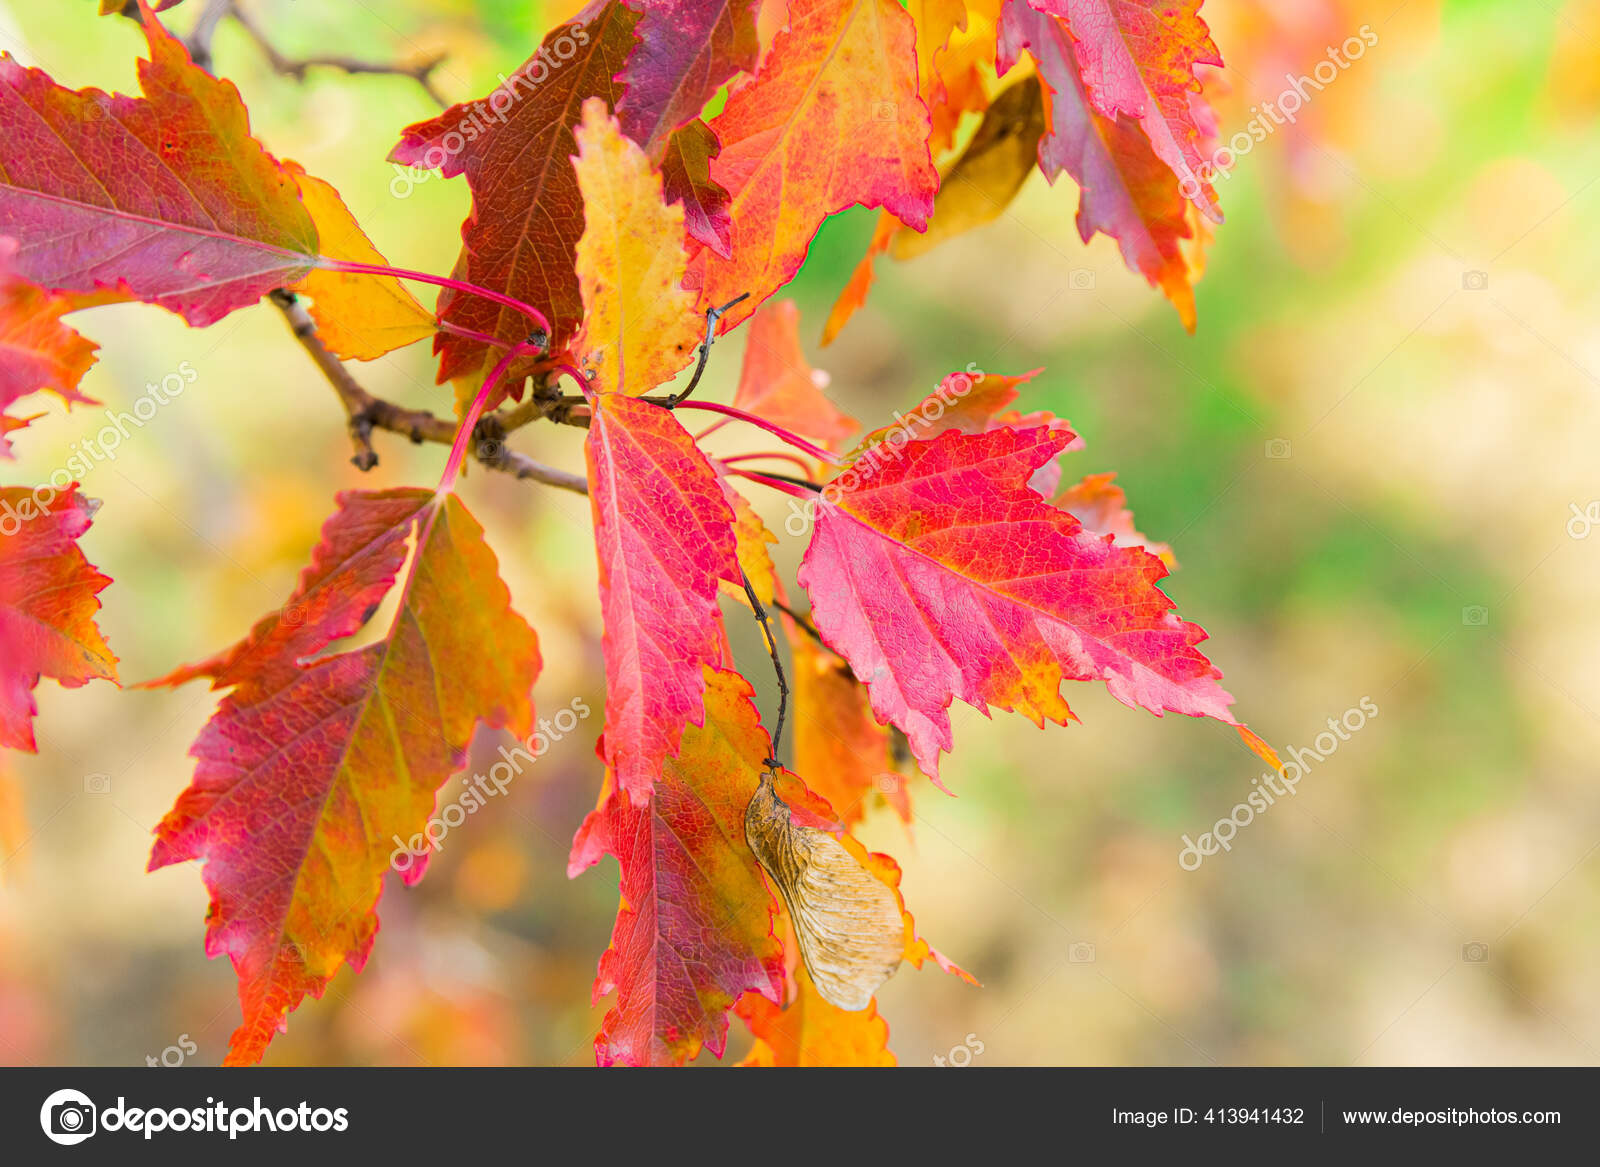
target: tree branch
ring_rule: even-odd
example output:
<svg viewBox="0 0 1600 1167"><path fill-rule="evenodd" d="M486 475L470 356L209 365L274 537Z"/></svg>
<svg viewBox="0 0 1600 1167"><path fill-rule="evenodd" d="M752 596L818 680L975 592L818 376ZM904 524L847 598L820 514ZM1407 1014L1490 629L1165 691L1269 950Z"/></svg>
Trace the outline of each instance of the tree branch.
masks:
<svg viewBox="0 0 1600 1167"><path fill-rule="evenodd" d="M278 51L263 31L235 0L210 0L201 13L187 42L191 57L204 68L211 68L211 42L217 27L224 19L231 17L257 46L275 72L303 83L309 68L332 68L349 74L390 75L407 77L415 81L432 100L443 109L450 104L432 83L432 75L444 59L443 53L409 64L374 62L334 55L316 55L303 58L289 58Z"/></svg>
<svg viewBox="0 0 1600 1167"><path fill-rule="evenodd" d="M757 596L747 573L741 572L743 588L750 604L761 626L776 675L779 692L778 708L771 743L771 753L766 760L769 769L775 772L782 766L778 758L786 715L789 692L786 676L783 669L776 639L766 609Z"/></svg>
<svg viewBox="0 0 1600 1167"><path fill-rule="evenodd" d="M370 438L375 429L402 434L415 443L429 442L448 445L456 439L457 423L424 410L407 409L368 393L353 377L340 360L329 351L317 333L316 326L296 294L280 288L268 296L283 314L293 334L337 393L346 412L355 453L350 461L365 472L379 463ZM503 440L510 427L500 413L486 415L479 424L474 454L485 467L581 494L587 494L587 483L583 477L542 464L506 447Z"/></svg>
<svg viewBox="0 0 1600 1167"><path fill-rule="evenodd" d="M673 408L688 398L695 390L706 367L710 348L714 342L716 325L721 316L748 297L751 293L745 292L719 307L707 309L705 337L700 346L697 364L689 383L682 391L667 398L664 403L667 408Z"/></svg>

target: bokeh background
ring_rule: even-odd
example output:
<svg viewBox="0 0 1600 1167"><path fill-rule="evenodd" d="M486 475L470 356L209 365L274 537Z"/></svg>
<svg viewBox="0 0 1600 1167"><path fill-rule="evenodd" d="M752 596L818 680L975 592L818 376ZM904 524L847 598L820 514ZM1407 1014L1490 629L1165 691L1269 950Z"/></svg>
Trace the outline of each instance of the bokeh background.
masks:
<svg viewBox="0 0 1600 1167"><path fill-rule="evenodd" d="M1600 1056L1600 607L1600 346L1600 136L1600 4L1592 0L1209 0L1203 11L1230 66L1214 97L1226 135L1365 24L1379 42L1219 184L1228 218L1211 250L1194 337L1105 240L1078 242L1075 190L1033 177L1007 217L903 266L884 262L870 303L828 350L815 347L822 319L872 232L869 211L830 220L795 286L812 363L832 373L831 395L871 425L914 403L949 369L1045 370L1022 404L1069 416L1088 443L1068 472L1116 471L1147 534L1172 543L1182 567L1168 583L1184 615L1205 625L1242 717L1282 749L1305 746L1366 697L1380 712L1198 871L1182 870L1178 850L1242 801L1261 768L1224 726L1130 711L1088 685L1068 692L1083 724L1045 729L956 707L949 798L918 782L912 830L879 807L863 838L898 857L921 932L985 983L902 969L879 997L901 1062L923 1066L965 1045L972 1064L1594 1063ZM380 468L355 472L336 399L266 305L199 332L152 308L98 310L86 327L104 348L83 389L118 410L188 361L195 382L83 481L105 504L84 548L113 579L101 621L131 683L214 651L287 596L339 488L433 483L445 451L379 435ZM232 969L203 955L204 888L193 864L143 875L152 827L191 776L186 749L215 705L208 690L62 689L41 686L40 756L0 758L0 1063L142 1064L150 1057L216 1064L238 1017ZM614 862L567 881L567 845L599 786L594 719L560 742L510 794L454 832L419 888L388 887L373 960L293 1015L268 1064L591 1064L590 984L617 906ZM468 197L460 182L399 183L384 156L401 127L434 107L404 78L278 77L236 26L223 26L214 68L239 84L267 146L333 182L392 263L448 272ZM479 473L463 486L545 651L540 706L602 705L594 561L584 500ZM397 59L447 52L436 82L452 100L482 94L572 8L517 0L374 0L326 5L258 0L248 6L282 51ZM72 84L133 91L139 30L83 1L0 0L0 47ZM33 483L105 423L99 408L54 409L21 436L0 481ZM357 369L375 393L446 410L425 345ZM515 443L554 464L581 468L580 432L525 432ZM714 350L709 392L731 394L742 336ZM803 547L783 531L781 498L767 509L790 570ZM740 644L769 709L771 686L748 630ZM186 32L197 4L168 14ZM735 1021L727 1061L748 1043Z"/></svg>

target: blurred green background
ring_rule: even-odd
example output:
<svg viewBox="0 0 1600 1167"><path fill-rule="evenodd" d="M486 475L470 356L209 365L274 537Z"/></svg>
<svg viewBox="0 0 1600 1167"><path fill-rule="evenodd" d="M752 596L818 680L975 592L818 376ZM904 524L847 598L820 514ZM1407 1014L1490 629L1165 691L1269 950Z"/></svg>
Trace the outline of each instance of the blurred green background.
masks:
<svg viewBox="0 0 1600 1167"><path fill-rule="evenodd" d="M1365 696L1380 712L1196 872L1179 867L1178 851L1244 799L1261 767L1224 726L1130 711L1088 685L1067 692L1083 724L1044 730L957 706L948 798L919 781L912 832L879 808L862 837L899 859L920 932L985 983L903 970L879 996L901 1062L916 1066L983 1043L972 1064L1593 1063L1600 1055L1600 789L1594 758L1600 742L1600 538L1582 538L1600 515L1600 368L1599 3L1210 0L1203 9L1230 68L1209 86L1226 136L1363 24L1379 42L1218 186L1226 214L1199 289L1196 336L1102 237L1082 246L1073 225L1077 192L1034 176L1006 217L904 266L884 262L868 305L828 350L815 347L824 316L872 232L871 211L830 220L795 286L812 363L832 373L830 395L873 427L969 361L997 373L1045 367L1020 404L1070 417L1089 447L1067 459L1068 476L1115 469L1145 533L1172 544L1182 567L1167 583L1183 614L1206 627L1241 717L1281 749L1307 746ZM188 361L196 381L83 482L105 504L84 548L115 581L100 621L133 683L214 651L286 598L339 488L433 483L445 451L379 435L380 468L355 472L336 401L269 306L240 312L202 333L155 309L128 305L77 318L103 351L83 390L118 409ZM200 1064L219 1062L238 1016L232 969L203 955L204 887L193 865L144 876L150 830L192 774L185 750L215 705L211 692L56 688L40 687L39 757L13 757L0 808L0 1062L141 1064L186 1039ZM268 1064L588 1064L601 1013L588 991L617 906L614 862L567 882L567 845L600 784L592 721L561 742L506 801L453 833L418 889L387 888L373 960L293 1015ZM384 157L401 127L434 109L404 78L277 77L236 27L222 28L214 68L239 84L267 147L333 182L391 263L447 273L468 199L460 181L401 185ZM463 486L544 649L541 707L602 701L589 509L582 499L478 473ZM326 5L260 0L248 6L281 50L392 59L448 52L436 82L452 100L482 94L572 8L507 1L414 0ZM139 30L81 0L47 5L0 0L0 46L67 85L134 91ZM22 435L0 481L31 483L104 425L101 409L52 410ZM449 408L424 344L356 369L371 390L412 404ZM547 462L581 469L580 433L524 431L515 444ZM742 337L713 352L710 394L731 395ZM762 500L790 571L804 547L783 532L781 500ZM770 681L743 626L740 647L770 709ZM195 3L168 14L186 32ZM735 1021L728 1061L748 1043Z"/></svg>

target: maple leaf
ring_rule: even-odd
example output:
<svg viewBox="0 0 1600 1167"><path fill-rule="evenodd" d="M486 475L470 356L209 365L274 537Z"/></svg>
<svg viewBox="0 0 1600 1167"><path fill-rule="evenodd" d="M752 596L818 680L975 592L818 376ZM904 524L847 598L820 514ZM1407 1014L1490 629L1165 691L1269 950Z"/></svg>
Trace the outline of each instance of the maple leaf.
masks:
<svg viewBox="0 0 1600 1167"><path fill-rule="evenodd" d="M710 178L728 192L734 242L733 257L724 260L703 245L691 258L688 286L697 289L701 309L718 306L744 292L750 296L721 319L721 332L735 327L796 273L818 228L827 216L855 204L886 208L910 226L921 230L931 212L937 176L928 147L929 110L917 91L913 22L895 0L791 0L788 29L779 34L755 76L732 89L725 109L709 123L722 148L710 165Z"/></svg>
<svg viewBox="0 0 1600 1167"><path fill-rule="evenodd" d="M576 131L579 154L573 161L584 206L585 226L576 248L576 267L584 309L584 323L573 353L603 388L632 396L648 392L687 366L701 337L692 297L680 287L688 260L682 246L684 210L663 203L662 184L642 149L622 133L601 99L592 98L584 103L583 121Z"/></svg>
<svg viewBox="0 0 1600 1167"><path fill-rule="evenodd" d="M953 145L964 113L983 111L989 103L984 73L993 66L995 51L995 26L999 12L999 0L908 0L907 8L915 24L919 93L931 112L930 153L936 160ZM887 251L896 234L904 232L902 223L890 211L882 211L865 253L834 305L825 324L821 344L829 345L852 315L863 305L875 278L875 260Z"/></svg>
<svg viewBox="0 0 1600 1167"><path fill-rule="evenodd" d="M869 433L848 457L856 460L881 443L903 441L913 437L930 438L945 432L980 433L1003 427L1016 428L1044 426L1063 432L1069 440L1062 452L1082 450L1085 443L1072 431L1071 424L1047 411L1023 413L1010 407L1019 396L1019 389L1043 370L1036 369L1016 376L967 370L946 375L936 389L896 422ZM1060 486L1061 468L1053 458L1036 471L1029 485L1042 496L1051 497Z"/></svg>
<svg viewBox="0 0 1600 1167"><path fill-rule="evenodd" d="M1127 508L1125 492L1114 484L1115 473L1090 474L1062 493L1052 504L1077 518L1089 532L1111 536L1118 546L1141 547L1161 559L1170 571L1177 568L1176 558L1169 545L1152 541L1137 530L1132 512Z"/></svg>
<svg viewBox="0 0 1600 1167"><path fill-rule="evenodd" d="M939 753L952 747L948 705L956 696L984 713L993 705L1021 713L1037 724L1074 717L1059 692L1062 680L1099 680L1122 702L1158 714L1167 709L1236 725L1217 669L1195 648L1206 633L1174 615L1171 602L1156 585L1168 569L1143 549L1121 547L1084 530L1078 519L1051 506L1028 485L1033 473L1067 447L1072 435L1045 426L1020 430L1004 427L976 434L947 432L929 441L913 440L868 461L859 460L829 487L799 572L819 632L867 684L876 717L902 729L923 772L937 782Z"/></svg>
<svg viewBox="0 0 1600 1167"><path fill-rule="evenodd" d="M167 680L207 674L231 689L190 751L198 762L194 780L158 826L148 868L201 859L211 903L207 929L207 955L229 954L238 976L243 1021L230 1041L226 1064L254 1064L307 993L319 997L342 964L361 970L375 941L381 880L405 842L422 833L441 786L461 767L476 723L530 733L533 712L529 693L540 666L536 635L513 610L480 526L453 495L420 490L344 493L289 604L264 620L236 648ZM326 657L317 654L367 621L415 547L393 624L381 642ZM424 844L402 870L408 883L420 878L428 852Z"/></svg>
<svg viewBox="0 0 1600 1167"><path fill-rule="evenodd" d="M665 761L648 806L641 806L608 779L597 808L584 821L575 838L567 872L574 877L610 853L621 866L621 901L610 946L600 960L593 1000L615 991L618 997L594 1043L598 1064L681 1065L706 1047L720 1058L725 1048L728 1008L750 991L778 1001L783 987L783 954L771 928L774 905L745 837L745 808L755 793L770 745L753 704L750 684L736 673L706 669L704 725L684 731L679 757Z"/></svg>
<svg viewBox="0 0 1600 1167"><path fill-rule="evenodd" d="M865 1010L847 1011L825 1001L797 954L791 923L782 911L773 931L783 937L789 986L782 1006L757 993L746 993L735 1006L735 1013L745 1021L755 1040L741 1067L863 1066L892 1066L898 1062L888 1048L888 1027L872 1001Z"/></svg>
<svg viewBox="0 0 1600 1167"><path fill-rule="evenodd" d="M867 691L856 679L843 659L817 642L787 616L784 621L793 661L794 741L794 769L807 777L807 785L833 807L846 828L862 820L873 796L885 793L883 779L894 771L889 731L873 717Z"/></svg>
<svg viewBox="0 0 1600 1167"><path fill-rule="evenodd" d="M1092 108L1073 54L1072 38L1064 22L1028 7L1027 0L1007 0L1002 16L999 68L1007 72L1026 49L1034 58L1044 86L1045 109L1050 129L1039 145L1038 164L1050 182L1065 170L1081 189L1077 226L1085 243L1098 231L1115 239L1126 264L1162 290L1175 307L1188 332L1194 332L1196 320L1193 286L1201 274L1199 213L1182 196L1178 177L1157 155L1143 131L1126 119L1101 115Z"/></svg>
<svg viewBox="0 0 1600 1167"><path fill-rule="evenodd" d="M808 364L799 339L799 310L791 299L763 305L751 319L734 405L800 435L811 437L836 450L861 424L836 408L820 391L828 379Z"/></svg>
<svg viewBox="0 0 1600 1167"><path fill-rule="evenodd" d="M995 52L995 26L999 11L999 0L909 0L908 7L917 28L916 51L920 93L931 112L930 148L936 159L955 144L963 113L982 111L990 102L983 82L984 66L992 66Z"/></svg>
<svg viewBox="0 0 1600 1167"><path fill-rule="evenodd" d="M98 503L81 496L75 483L46 502L26 487L0 487L0 746L36 752L32 720L38 710L32 693L41 676L50 676L66 687L75 688L95 679L116 680L116 660L93 620L101 605L97 595L112 581L89 564L76 542L89 528Z"/></svg>
<svg viewBox="0 0 1600 1167"><path fill-rule="evenodd" d="M700 242L725 259L732 256L732 223L728 192L710 177L711 160L720 152L720 145L707 124L698 119L673 134L668 143L662 163L663 195L667 202L683 207L685 230L689 237Z"/></svg>
<svg viewBox="0 0 1600 1167"><path fill-rule="evenodd" d="M643 806L665 758L676 754L685 724L702 724L703 692L702 664L716 665L723 657L722 632L717 600L721 581L740 585L733 517L715 470L670 410L618 394L596 394L585 452L599 563L607 685L605 757L621 790Z"/></svg>
<svg viewBox="0 0 1600 1167"><path fill-rule="evenodd" d="M206 325L309 272L318 257L318 234L291 177L250 135L248 117L235 87L195 67L182 44L164 29L140 0L150 59L138 62L143 98L60 87L41 70L26 68L0 53L0 233L20 239L15 265L19 274L51 290L84 292L112 287L173 310L194 326Z"/></svg>
<svg viewBox="0 0 1600 1167"><path fill-rule="evenodd" d="M673 132L698 118L705 104L737 72L753 69L760 47L756 24L757 0L632 0L642 17L637 29L639 42L618 79L627 87L616 109L624 133L638 143L653 160L659 158Z"/></svg>
<svg viewBox="0 0 1600 1167"><path fill-rule="evenodd" d="M925 233L897 230L890 250L894 260L910 260L948 240L1000 217L1019 192L1035 166L1038 144L1045 130L1045 116L1038 79L1029 77L1004 89L985 112L982 122L956 162L943 174L933 213Z"/></svg>
<svg viewBox="0 0 1600 1167"><path fill-rule="evenodd" d="M616 80L634 50L639 15L618 0L585 11L586 20L552 29L534 55L485 98L456 105L434 118L408 127L389 160L439 171L444 177L466 176L473 207L461 230L464 245L455 276L535 306L550 319L550 351L561 352L581 321L583 306L575 264L577 242L584 229L583 203L571 157L578 151L574 133L585 99L598 96L614 109L622 89ZM437 312L442 321L517 344L528 336L527 318L479 296L460 296L448 289L440 293ZM441 332L433 344L440 357L439 382L478 372L495 354L479 340Z"/></svg>
<svg viewBox="0 0 1600 1167"><path fill-rule="evenodd" d="M312 297L310 310L323 345L340 358L369 361L434 334L435 319L396 278L344 273L318 268L301 279L292 289ZM305 172L299 164L290 161L283 164L296 183L302 199L316 226L323 256L371 265L388 266L330 184Z"/></svg>
<svg viewBox="0 0 1600 1167"><path fill-rule="evenodd" d="M30 419L14 418L4 413L15 400L37 391L50 390L66 403L94 403L78 391L79 382L96 359L97 346L64 323L61 316L82 306L71 297L49 293L10 271L10 256L16 251L16 240L0 236L0 415L5 427L0 429L0 456L11 456L11 447L4 434L25 426Z"/></svg>
<svg viewBox="0 0 1600 1167"><path fill-rule="evenodd" d="M781 590L769 546L778 542L748 500L728 482L725 475L720 478L725 497L735 516L734 527L737 560L745 577L749 580L759 602L771 606ZM749 600L742 585L724 579L721 583L722 591L749 607Z"/></svg>
<svg viewBox="0 0 1600 1167"><path fill-rule="evenodd" d="M1028 0L1034 10L1064 19L1074 42L1074 54L1093 109L1104 118L1130 117L1141 126L1155 153L1186 188L1185 192L1210 219L1222 221L1197 142L1202 135L1191 103L1202 87L1194 72L1197 65L1223 66L1222 59L1198 11L1204 0Z"/></svg>

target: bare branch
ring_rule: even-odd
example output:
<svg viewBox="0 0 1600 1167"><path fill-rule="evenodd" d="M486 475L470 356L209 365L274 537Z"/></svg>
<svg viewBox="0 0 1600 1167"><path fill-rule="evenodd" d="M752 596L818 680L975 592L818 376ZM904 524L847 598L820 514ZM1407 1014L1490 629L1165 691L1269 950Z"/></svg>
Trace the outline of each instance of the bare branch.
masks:
<svg viewBox="0 0 1600 1167"><path fill-rule="evenodd" d="M339 397L347 415L355 453L350 461L365 472L379 463L371 441L373 430L384 430L406 436L414 443L429 442L448 445L456 439L457 423L424 410L407 409L368 393L323 343L309 314L294 292L279 288L268 297L280 309L297 341L312 358ZM474 454L486 467L581 494L587 494L587 483L582 477L540 463L506 447L503 441L507 426L499 413L486 415L479 424Z"/></svg>
<svg viewBox="0 0 1600 1167"><path fill-rule="evenodd" d="M209 0L187 41L191 57L201 66L209 69L211 64L211 43L217 27L223 19L231 17L257 46L275 72L303 82L309 69L330 68L350 74L391 75L411 78L443 109L450 103L434 86L432 76L444 59L442 53L409 64L375 62L334 55L316 55L303 58L290 58L279 52L256 22L241 7L236 0Z"/></svg>

